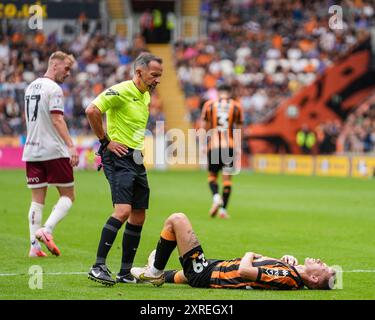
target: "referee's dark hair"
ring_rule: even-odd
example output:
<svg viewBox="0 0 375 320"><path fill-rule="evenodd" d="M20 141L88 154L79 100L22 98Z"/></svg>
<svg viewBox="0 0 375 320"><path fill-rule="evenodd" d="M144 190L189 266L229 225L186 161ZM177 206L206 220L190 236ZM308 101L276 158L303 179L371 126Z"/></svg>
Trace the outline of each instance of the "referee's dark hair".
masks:
<svg viewBox="0 0 375 320"><path fill-rule="evenodd" d="M162 59L152 54L147 52L142 52L144 53L139 54L135 60L134 65L134 71L138 68L136 67L143 66L148 67L148 66L151 61L155 61L159 63L160 64L162 64Z"/></svg>

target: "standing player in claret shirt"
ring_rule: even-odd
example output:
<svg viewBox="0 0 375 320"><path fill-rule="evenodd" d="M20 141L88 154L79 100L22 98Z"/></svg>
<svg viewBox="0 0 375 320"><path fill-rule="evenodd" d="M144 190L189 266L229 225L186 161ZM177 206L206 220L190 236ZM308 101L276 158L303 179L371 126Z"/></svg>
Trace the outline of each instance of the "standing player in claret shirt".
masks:
<svg viewBox="0 0 375 320"><path fill-rule="evenodd" d="M74 186L73 167L78 165L79 160L78 154L70 136L63 114L64 114L63 92L59 85L70 75L70 71L74 63L74 57L58 50L49 57L48 69L43 77L37 79L28 86L25 92L25 115L27 130L27 136L22 159L26 164L27 184L32 193L32 200L28 215L31 245L29 257L43 257L47 254L42 251L39 241L43 242L53 255L60 256L60 251L53 241L52 233L55 227L66 215L71 207L74 200ZM57 186L60 197L42 228L42 213L47 192L47 185Z"/></svg>
<svg viewBox="0 0 375 320"><path fill-rule="evenodd" d="M229 199L231 192L232 183L231 176L234 171L234 129L241 128L243 120L243 114L241 105L231 97L231 87L227 85L222 85L218 87L218 100L210 100L205 103L202 110L201 119L201 127L210 131L208 135L209 139L207 148L208 150L208 178L209 186L213 196L213 202L209 213L211 217L215 217L219 211L219 217L224 218L228 218L227 208ZM223 187L222 197L219 192L219 188L217 180L218 174L222 169Z"/></svg>

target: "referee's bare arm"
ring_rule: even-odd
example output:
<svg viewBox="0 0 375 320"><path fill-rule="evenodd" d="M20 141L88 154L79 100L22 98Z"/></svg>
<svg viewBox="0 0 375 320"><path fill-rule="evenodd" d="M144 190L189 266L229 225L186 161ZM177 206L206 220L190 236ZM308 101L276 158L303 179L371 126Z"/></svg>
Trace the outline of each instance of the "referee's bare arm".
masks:
<svg viewBox="0 0 375 320"><path fill-rule="evenodd" d="M87 107L85 112L88 119L89 123L95 134L99 139L100 140L105 138L105 132L103 128L102 122L102 118L101 111L92 103Z"/></svg>
<svg viewBox="0 0 375 320"><path fill-rule="evenodd" d="M102 116L101 111L92 103L87 107L85 112L88 119L89 123L95 134L99 139L100 140L104 139L106 136L102 123ZM127 152L127 147L119 143L112 140L111 140L107 147L107 149L114 153L118 156L120 157L126 154Z"/></svg>

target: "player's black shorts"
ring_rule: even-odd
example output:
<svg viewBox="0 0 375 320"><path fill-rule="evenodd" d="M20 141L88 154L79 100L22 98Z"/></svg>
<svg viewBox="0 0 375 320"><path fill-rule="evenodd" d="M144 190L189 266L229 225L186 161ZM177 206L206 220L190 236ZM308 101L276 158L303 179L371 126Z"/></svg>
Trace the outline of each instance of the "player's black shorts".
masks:
<svg viewBox="0 0 375 320"><path fill-rule="evenodd" d="M190 286L195 287L205 288L210 287L210 282L211 274L215 266L220 260L206 260L201 246L198 246L188 252L182 257L179 258L182 266L184 274L187 279Z"/></svg>
<svg viewBox="0 0 375 320"><path fill-rule="evenodd" d="M213 172L217 173L221 170L230 172L233 171L234 167L234 153L233 148L216 148L208 150L208 171Z"/></svg>
<svg viewBox="0 0 375 320"><path fill-rule="evenodd" d="M130 204L133 209L147 209L149 204L149 196L150 192L148 183L146 170L142 162L143 157L140 151L131 149L129 147L127 155L119 157L110 151L106 150L102 158L103 168L107 179L110 185L113 205L118 204Z"/></svg>

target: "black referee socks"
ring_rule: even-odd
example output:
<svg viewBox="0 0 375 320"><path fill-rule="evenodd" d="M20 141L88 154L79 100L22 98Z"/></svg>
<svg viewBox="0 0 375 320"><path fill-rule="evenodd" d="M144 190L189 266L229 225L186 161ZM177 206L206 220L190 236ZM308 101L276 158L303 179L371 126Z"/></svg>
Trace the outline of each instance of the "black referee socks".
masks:
<svg viewBox="0 0 375 320"><path fill-rule="evenodd" d="M121 267L119 275L125 275L129 273L132 267L134 259L140 240L141 236L142 226L133 225L127 222L125 228L122 244L122 250L123 248L122 256L122 260Z"/></svg>
<svg viewBox="0 0 375 320"><path fill-rule="evenodd" d="M97 256L95 266L103 264L105 264L106 259L109 251L111 249L112 245L115 240L118 231L121 227L123 223L117 219L113 217L110 217L107 221L102 230L101 238L99 244L97 252Z"/></svg>

